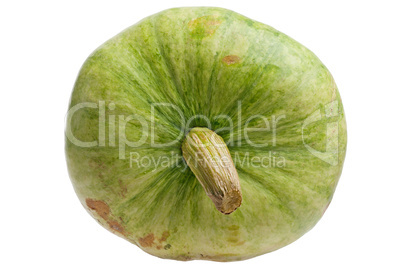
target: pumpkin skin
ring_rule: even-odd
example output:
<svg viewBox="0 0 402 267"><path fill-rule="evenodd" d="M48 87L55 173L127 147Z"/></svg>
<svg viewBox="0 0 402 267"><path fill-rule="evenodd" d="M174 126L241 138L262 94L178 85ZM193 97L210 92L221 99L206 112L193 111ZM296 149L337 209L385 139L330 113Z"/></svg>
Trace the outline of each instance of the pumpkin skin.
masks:
<svg viewBox="0 0 402 267"><path fill-rule="evenodd" d="M138 246L146 252L159 257L180 260L200 259L218 261L242 260L273 251L293 242L312 228L322 216L331 201L342 170L346 151L346 124L340 95L329 71L311 51L284 34L268 26L228 10L210 7L191 7L170 9L148 17L109 40L91 54L80 71L70 101L70 109L66 131L66 157L70 178L81 203L98 222L108 230ZM217 211L192 172L182 159L181 144L186 132L193 127L207 127L217 132L226 142L236 166L244 199L240 207L228 216ZM324 160L310 151L325 151L329 143L337 144L332 161ZM263 119L256 117L247 123L252 116L263 116L270 120L271 131L250 131L244 136L245 127L264 128ZM270 158L270 164L241 164L252 159ZM121 133L131 142L141 141L139 145L126 145L121 140ZM70 112L72 108L83 103L96 104ZM94 142L83 146L71 139L71 135L83 142ZM160 164L167 158L174 159L177 164ZM99 122L101 109L104 113L105 128ZM138 164L133 158L149 159ZM233 126L226 119L218 115L224 115L232 120ZM152 106L156 103L169 103L164 105ZM313 114L315 119L306 124ZM271 129L276 120L275 132Z"/></svg>

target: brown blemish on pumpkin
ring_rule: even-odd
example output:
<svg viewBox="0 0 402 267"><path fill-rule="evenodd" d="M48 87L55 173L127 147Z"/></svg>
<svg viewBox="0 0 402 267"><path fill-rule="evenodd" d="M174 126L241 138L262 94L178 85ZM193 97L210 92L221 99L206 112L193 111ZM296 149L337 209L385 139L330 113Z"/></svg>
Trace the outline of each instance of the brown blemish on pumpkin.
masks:
<svg viewBox="0 0 402 267"><path fill-rule="evenodd" d="M88 198L86 200L86 204L90 209L95 211L99 216L105 220L107 220L110 213L110 209L108 205L103 201L99 200L95 200Z"/></svg>
<svg viewBox="0 0 402 267"><path fill-rule="evenodd" d="M116 221L112 220L108 220L107 222L110 228L118 232L123 235L126 235L126 233L124 229L120 223Z"/></svg>
<svg viewBox="0 0 402 267"><path fill-rule="evenodd" d="M164 246L164 249L167 250L171 248L171 246L172 245L168 244Z"/></svg>
<svg viewBox="0 0 402 267"><path fill-rule="evenodd" d="M153 245L154 241L155 237L154 239L154 234L152 233L142 238L139 238L139 244L143 247L151 247Z"/></svg>
<svg viewBox="0 0 402 267"><path fill-rule="evenodd" d="M119 180L119 185L121 192L122 197L125 197L127 193L127 186L123 184L122 180Z"/></svg>
<svg viewBox="0 0 402 267"><path fill-rule="evenodd" d="M240 62L241 58L236 55L229 55L222 58L222 62L227 65L232 65L237 63Z"/></svg>
<svg viewBox="0 0 402 267"><path fill-rule="evenodd" d="M165 242L170 235L169 231L164 231L162 234L161 238L159 238L156 240L154 235L155 234L151 233L144 237L138 239L139 243L142 247L151 247L154 245L156 245L156 249L160 250L160 249L164 248L165 249L169 249L171 245L169 244L162 246L162 243ZM155 242L156 241L160 244L155 244Z"/></svg>
<svg viewBox="0 0 402 267"><path fill-rule="evenodd" d="M213 15L208 15L210 16L204 16L191 20L188 24L189 30L190 28L191 36L194 38L199 38L201 39L205 37L213 35L218 28L222 22L222 21L219 20L217 16Z"/></svg>
<svg viewBox="0 0 402 267"><path fill-rule="evenodd" d="M86 203L89 209L93 210L104 220L105 220L108 225L112 230L117 232L127 237L127 233L122 225L118 221L113 219L111 215L110 207L103 201L99 200L95 200L88 198L87 197L86 202ZM98 222L100 222L99 220L98 218Z"/></svg>
<svg viewBox="0 0 402 267"><path fill-rule="evenodd" d="M158 240L159 242L160 243L161 243L167 240L167 239L170 235L169 231L165 231L162 233L162 237Z"/></svg>

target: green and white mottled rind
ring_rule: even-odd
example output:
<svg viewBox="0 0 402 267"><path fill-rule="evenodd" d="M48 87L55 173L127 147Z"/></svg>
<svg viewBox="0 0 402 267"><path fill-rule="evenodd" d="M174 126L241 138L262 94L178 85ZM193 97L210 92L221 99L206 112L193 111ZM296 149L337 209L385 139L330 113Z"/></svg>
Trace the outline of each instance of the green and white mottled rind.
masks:
<svg viewBox="0 0 402 267"><path fill-rule="evenodd" d="M107 131L105 146L85 148L74 145L66 137L66 158L71 179L79 199L91 214L107 229L137 245L145 251L158 257L182 260L201 259L220 261L242 260L278 249L296 240L313 227L321 217L330 202L342 170L346 149L346 126L341 99L331 74L314 54L296 41L272 28L231 11L219 8L196 7L170 9L146 18L108 41L91 54L81 69L72 94L70 108L79 103L105 101L107 105L115 102L115 110L106 109L106 118L116 114L116 132L118 115L141 115L150 125L151 103L171 103L180 108L186 119L198 114L210 118L212 131L229 126L226 119L213 119L217 115L229 115L234 123L234 141L228 145L232 158L249 159L255 156L268 156L285 159L285 166L259 167L236 164L243 196L242 205L229 216L219 213L189 168L181 160L179 167L151 166L146 167L130 166L130 152L156 158L163 156L181 155L181 142L162 148L152 147L149 135L144 145L137 148L126 147L126 160L119 159L118 139L115 146L110 146ZM76 112L66 129L81 141L98 141L98 109L86 108ZM243 129L247 119L253 115L274 116L286 115L277 123L275 147L273 144L273 132L249 132L249 139L258 144L268 143L269 147L257 148L238 138L239 129ZM180 116L173 109L156 108L155 143L173 141L181 132ZM334 166L314 156L304 145L301 132L304 120L317 110L322 111L322 119L310 124L304 131L304 142L317 151L325 151L327 140L337 141L333 132L327 130L327 123L338 123L338 161ZM134 120L126 125L127 140L136 141L142 136L142 125ZM325 117L325 106L333 101L337 101L339 111L336 117ZM208 126L203 119L196 119L190 126ZM254 120L248 127L264 127L261 120ZM229 131L219 132L225 141L229 141ZM238 118L238 104L241 100L241 118Z"/></svg>

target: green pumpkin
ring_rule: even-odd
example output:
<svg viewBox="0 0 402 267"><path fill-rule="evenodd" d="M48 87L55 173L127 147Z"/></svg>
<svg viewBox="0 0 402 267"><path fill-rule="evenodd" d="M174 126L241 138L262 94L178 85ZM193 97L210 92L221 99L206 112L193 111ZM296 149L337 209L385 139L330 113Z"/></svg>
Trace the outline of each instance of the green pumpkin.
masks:
<svg viewBox="0 0 402 267"><path fill-rule="evenodd" d="M311 51L284 34L268 26L223 8L193 7L169 9L144 19L106 42L91 54L81 69L72 93L66 129L66 156L69 173L76 192L82 204L99 223L110 231L158 257L181 260L201 259L219 261L242 260L276 250L296 240L312 228L322 216L331 201L343 166L346 149L346 126L342 103L335 83L329 71ZM220 177L215 167L208 168L201 164L189 164L188 158L183 159L185 139L190 137L191 130L205 130L223 144L223 150L204 150L212 155L228 155L233 180L228 179L225 170ZM223 189L239 191L236 207L227 214L218 210L208 189ZM210 165L212 160L203 158ZM227 193L218 190L222 196Z"/></svg>

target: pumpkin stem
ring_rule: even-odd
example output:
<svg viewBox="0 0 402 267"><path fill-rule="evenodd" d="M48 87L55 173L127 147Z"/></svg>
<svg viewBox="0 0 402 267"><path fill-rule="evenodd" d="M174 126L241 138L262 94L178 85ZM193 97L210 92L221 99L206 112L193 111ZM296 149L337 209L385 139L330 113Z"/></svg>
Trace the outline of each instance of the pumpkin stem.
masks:
<svg viewBox="0 0 402 267"><path fill-rule="evenodd" d="M213 131L207 128L195 127L187 134L182 146L183 156L186 162L218 210L224 214L229 214L236 210L241 205L242 197L238 175L228 148L223 139Z"/></svg>

